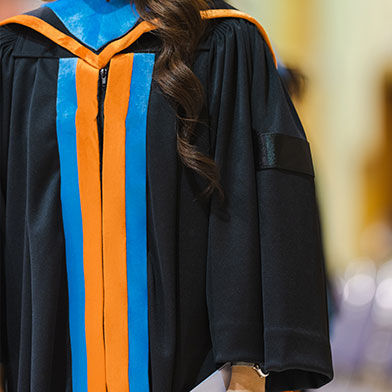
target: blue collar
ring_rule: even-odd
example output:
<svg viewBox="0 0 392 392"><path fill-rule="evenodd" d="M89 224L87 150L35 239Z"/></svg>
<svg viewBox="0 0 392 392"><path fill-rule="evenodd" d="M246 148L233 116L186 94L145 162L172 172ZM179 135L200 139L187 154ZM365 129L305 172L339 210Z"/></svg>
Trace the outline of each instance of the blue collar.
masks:
<svg viewBox="0 0 392 392"><path fill-rule="evenodd" d="M54 2L42 6L51 9L73 35L86 45L93 49L98 50L111 41L124 35L134 27L139 16L134 5L130 5L130 0L111 0L108 2L105 0L58 0Z"/></svg>

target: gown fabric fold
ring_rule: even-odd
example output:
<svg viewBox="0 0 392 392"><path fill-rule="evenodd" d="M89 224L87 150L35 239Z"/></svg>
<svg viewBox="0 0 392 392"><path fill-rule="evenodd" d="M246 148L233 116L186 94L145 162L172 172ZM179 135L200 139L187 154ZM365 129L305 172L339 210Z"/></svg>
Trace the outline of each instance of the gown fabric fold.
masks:
<svg viewBox="0 0 392 392"><path fill-rule="evenodd" d="M131 90L130 101L145 102L145 168L146 216L146 275L148 286L149 392L188 392L227 361L258 362L268 375L266 382L267 392L320 387L333 379L333 370L330 350L323 251L313 163L310 146L298 116L276 69L271 51L257 27L248 20L228 17L209 21L208 33L197 49L193 69L204 86L205 101L194 138L198 150L214 158L219 168L225 199L222 203L217 192L208 200L198 196L207 184L206 180L181 163L176 150L177 117L173 108L152 77L151 85L141 83L159 47L159 39L152 33L146 33L110 61L109 74L123 64L134 55L132 83L140 90ZM78 61L73 54L31 29L15 24L0 26L0 153L1 359L6 367L9 392L92 391L91 387L76 389L71 346L69 281L64 224L62 190L61 147L58 137L59 97L64 95L59 83L65 65ZM72 35L49 8L32 13L60 30ZM104 129L104 151L111 142ZM125 162L133 156L125 143ZM217 8L231 9L225 2L217 2ZM128 119L139 113L134 105ZM132 315L145 311L135 305ZM147 392L136 387L130 387L130 392ZM127 122L124 133L134 126ZM132 286L128 286L129 305ZM128 214L128 224L134 218Z"/></svg>

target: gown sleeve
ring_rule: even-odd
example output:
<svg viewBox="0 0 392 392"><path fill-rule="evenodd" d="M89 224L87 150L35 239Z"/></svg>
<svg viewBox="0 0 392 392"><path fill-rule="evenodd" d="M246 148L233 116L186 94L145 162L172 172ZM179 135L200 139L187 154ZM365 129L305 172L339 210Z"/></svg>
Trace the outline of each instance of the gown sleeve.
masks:
<svg viewBox="0 0 392 392"><path fill-rule="evenodd" d="M12 81L12 75L14 63L14 58L12 57L13 49L16 39L16 34L11 31L8 27L0 27L0 362L5 362L5 328L4 281L4 254L5 216L6 194L6 180L8 148L9 124L9 117L11 101Z"/></svg>
<svg viewBox="0 0 392 392"><path fill-rule="evenodd" d="M214 158L220 170L220 181L226 195L222 203L217 192L212 197L210 210L206 286L208 312L214 358L217 364L233 361L258 362L264 372L269 372L265 387L269 391L294 390L308 388L317 388L331 381L333 374L329 337L325 276L320 221L314 180L315 176L309 143L293 105L275 67L270 50L256 26L245 20L228 19L215 26L212 34L209 64L208 101Z"/></svg>

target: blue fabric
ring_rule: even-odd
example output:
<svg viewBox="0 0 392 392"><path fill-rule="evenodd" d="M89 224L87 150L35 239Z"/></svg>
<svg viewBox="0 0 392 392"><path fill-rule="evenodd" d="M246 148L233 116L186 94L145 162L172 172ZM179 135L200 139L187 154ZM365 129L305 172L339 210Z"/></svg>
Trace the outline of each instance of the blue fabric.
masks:
<svg viewBox="0 0 392 392"><path fill-rule="evenodd" d="M140 16L137 12L135 6L130 4L130 0L112 0L108 2L104 0L57 0L57 1L43 5L45 7L49 7L57 16L72 34L89 47L98 50L109 42L122 36L132 29Z"/></svg>
<svg viewBox="0 0 392 392"><path fill-rule="evenodd" d="M73 391L82 392L87 392L87 361L85 327L85 296L83 254L83 230L78 178L76 131L75 119L77 107L76 78L76 67L78 59L74 58L59 59L57 107L57 135L60 163L62 216L64 229L67 273L69 297L69 325L71 342Z"/></svg>
<svg viewBox="0 0 392 392"><path fill-rule="evenodd" d="M130 392L149 391L148 364L149 359L148 324L147 260L147 221L146 196L146 136L148 103L150 94L155 55L147 53L134 54L133 71L128 112L126 120L126 166L125 170L126 182L126 215L127 261L128 305L129 360L129 380Z"/></svg>

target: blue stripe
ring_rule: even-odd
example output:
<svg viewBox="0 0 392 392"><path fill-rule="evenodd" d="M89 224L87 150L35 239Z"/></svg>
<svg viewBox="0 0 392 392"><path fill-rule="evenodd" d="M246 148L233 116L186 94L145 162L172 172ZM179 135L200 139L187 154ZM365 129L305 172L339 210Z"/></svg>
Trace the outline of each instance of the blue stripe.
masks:
<svg viewBox="0 0 392 392"><path fill-rule="evenodd" d="M57 94L57 134L60 162L62 214L63 218L69 297L69 323L71 344L73 391L78 392L87 392L87 362L85 328L85 298L83 256L83 236L82 217L78 181L76 130L75 120L77 107L76 78L76 67L78 59L74 58L59 59L58 89Z"/></svg>
<svg viewBox="0 0 392 392"><path fill-rule="evenodd" d="M155 55L148 53L134 54L133 72L131 85L130 100L126 122L126 166L125 170L126 182L126 215L127 259L128 309L129 355L129 378L130 392L149 391L148 365L149 357L148 326L147 258L146 175L146 135L148 102L150 94Z"/></svg>

